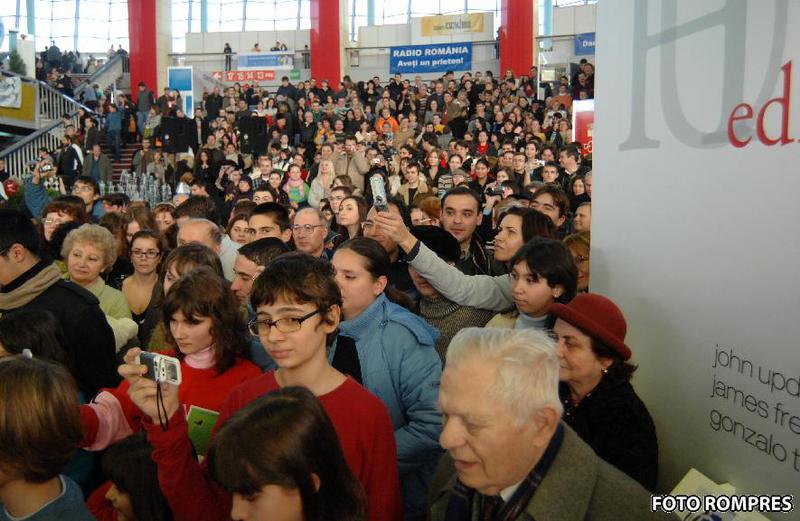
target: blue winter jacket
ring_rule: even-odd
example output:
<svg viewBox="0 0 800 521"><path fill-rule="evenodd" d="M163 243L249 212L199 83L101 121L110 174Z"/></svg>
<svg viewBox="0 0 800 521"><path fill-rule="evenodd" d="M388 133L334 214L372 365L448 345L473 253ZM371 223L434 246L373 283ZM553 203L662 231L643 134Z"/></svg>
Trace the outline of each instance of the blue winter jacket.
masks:
<svg viewBox="0 0 800 521"><path fill-rule="evenodd" d="M403 498L405 519L411 519L424 514L428 488L441 451L438 440L442 426L441 415L437 406L442 364L434 347L439 332L420 317L391 302L382 294L354 320L340 322L340 333L353 339L356 344L364 387L381 399L387 408L394 425ZM336 347L329 353L332 361Z"/></svg>

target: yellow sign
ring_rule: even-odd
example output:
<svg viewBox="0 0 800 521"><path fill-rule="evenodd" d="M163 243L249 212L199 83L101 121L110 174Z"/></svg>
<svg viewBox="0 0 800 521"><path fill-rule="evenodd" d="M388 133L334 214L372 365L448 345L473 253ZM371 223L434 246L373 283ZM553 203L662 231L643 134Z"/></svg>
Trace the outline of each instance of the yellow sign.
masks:
<svg viewBox="0 0 800 521"><path fill-rule="evenodd" d="M484 31L484 15L481 13L474 13L470 14L429 16L422 18L422 37L458 34L479 33Z"/></svg>

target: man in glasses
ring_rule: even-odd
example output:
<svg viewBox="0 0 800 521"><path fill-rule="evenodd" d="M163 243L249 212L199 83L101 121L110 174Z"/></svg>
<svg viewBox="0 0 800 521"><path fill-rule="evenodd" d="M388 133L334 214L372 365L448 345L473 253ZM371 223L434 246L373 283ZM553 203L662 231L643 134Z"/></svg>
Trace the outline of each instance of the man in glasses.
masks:
<svg viewBox="0 0 800 521"><path fill-rule="evenodd" d="M79 197L85 205L86 214L91 215L93 222L98 222L105 213L104 205L100 199L99 187L97 182L93 177L87 176L80 176L75 181L72 188L72 194ZM99 145L95 145L95 148L99 148Z"/></svg>
<svg viewBox="0 0 800 521"><path fill-rule="evenodd" d="M292 227L292 235L296 249L313 257L318 258L329 258L331 253L325 250L325 242L328 232L328 224L320 212L314 208L304 208L296 213Z"/></svg>

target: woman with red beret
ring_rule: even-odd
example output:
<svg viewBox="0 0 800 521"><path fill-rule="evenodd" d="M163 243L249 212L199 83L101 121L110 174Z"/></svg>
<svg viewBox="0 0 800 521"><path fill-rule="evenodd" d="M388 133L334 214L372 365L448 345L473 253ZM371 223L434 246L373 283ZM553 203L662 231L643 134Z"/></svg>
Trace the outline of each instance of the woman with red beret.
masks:
<svg viewBox="0 0 800 521"><path fill-rule="evenodd" d="M631 349L624 343L627 327L623 314L612 301L598 294L588 293L579 295L567 304L554 304L549 311L556 319L553 329L556 335L560 369L560 396L564 405L564 420L602 458L630 476L652 491L656 485L658 462L658 447L654 423L645 405L636 394L629 381L636 367L628 362L631 357Z"/></svg>

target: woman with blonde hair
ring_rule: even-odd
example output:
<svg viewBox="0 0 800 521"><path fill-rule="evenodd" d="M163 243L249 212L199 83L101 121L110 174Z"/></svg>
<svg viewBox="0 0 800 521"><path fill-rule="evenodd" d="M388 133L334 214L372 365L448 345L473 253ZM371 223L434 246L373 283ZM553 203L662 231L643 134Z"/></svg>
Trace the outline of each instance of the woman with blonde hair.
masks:
<svg viewBox="0 0 800 521"><path fill-rule="evenodd" d="M117 244L111 232L99 225L85 224L67 234L62 249L62 256L66 263L69 279L74 283L88 290L98 298L101 308L114 332L117 350L137 336L138 326L132 319L131 311L122 292L107 285L101 276L113 266L117 256Z"/></svg>
<svg viewBox="0 0 800 521"><path fill-rule="evenodd" d="M315 208L319 208L321 200L329 197L331 188L336 177L332 160L322 159L319 164L319 174L312 180L308 200L309 205Z"/></svg>

